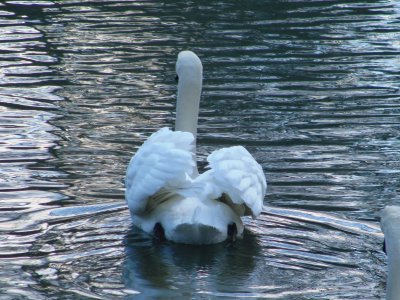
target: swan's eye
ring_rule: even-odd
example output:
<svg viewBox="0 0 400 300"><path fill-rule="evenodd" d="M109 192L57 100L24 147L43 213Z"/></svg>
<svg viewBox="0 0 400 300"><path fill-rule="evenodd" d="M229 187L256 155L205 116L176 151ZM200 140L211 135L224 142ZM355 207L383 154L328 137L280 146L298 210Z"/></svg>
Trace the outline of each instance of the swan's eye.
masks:
<svg viewBox="0 0 400 300"><path fill-rule="evenodd" d="M177 74L175 77L175 81L178 82L179 82L179 76Z"/></svg>

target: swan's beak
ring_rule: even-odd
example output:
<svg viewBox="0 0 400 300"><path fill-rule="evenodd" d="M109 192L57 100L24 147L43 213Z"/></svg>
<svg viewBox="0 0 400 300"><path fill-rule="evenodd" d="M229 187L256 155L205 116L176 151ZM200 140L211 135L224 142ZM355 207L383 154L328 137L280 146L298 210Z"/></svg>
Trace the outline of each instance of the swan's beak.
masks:
<svg viewBox="0 0 400 300"><path fill-rule="evenodd" d="M384 238L383 245L382 249L385 254L387 254L386 249L386 242Z"/></svg>

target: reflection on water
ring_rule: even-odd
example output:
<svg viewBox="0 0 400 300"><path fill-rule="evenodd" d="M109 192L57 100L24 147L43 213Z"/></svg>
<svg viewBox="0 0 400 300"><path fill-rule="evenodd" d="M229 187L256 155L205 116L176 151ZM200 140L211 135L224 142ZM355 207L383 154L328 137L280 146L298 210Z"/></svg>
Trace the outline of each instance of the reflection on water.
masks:
<svg viewBox="0 0 400 300"><path fill-rule="evenodd" d="M378 224L378 213L382 206L399 203L400 142L398 137L400 108L399 101L400 6L396 1L384 0L373 3L362 1L222 1L210 2L99 1L9 1L0 3L0 243L0 299L77 299L196 298L343 299L376 299L385 296L385 258L381 251L381 235ZM173 126L175 90L174 66L177 53L183 49L193 49L203 61L205 75L200 115L198 153L201 168L206 156L217 147L240 144L245 145L263 166L269 185L265 211L258 220L246 220L248 230L242 240L233 245L222 244L209 247L193 247L156 243L130 226L129 214L123 203L123 176L130 157L150 133L163 126Z"/></svg>
<svg viewBox="0 0 400 300"><path fill-rule="evenodd" d="M151 241L134 227L126 238L126 249L127 259L125 264L123 276L126 288L139 292L142 299L159 298L193 297L197 293L214 294L219 291L228 291L232 295L240 293L249 292L246 284L255 268L255 260L260 254L261 249L258 244L254 235L248 232L244 235L244 239L233 245L223 244L209 246L195 246L164 243L157 244L157 242Z"/></svg>

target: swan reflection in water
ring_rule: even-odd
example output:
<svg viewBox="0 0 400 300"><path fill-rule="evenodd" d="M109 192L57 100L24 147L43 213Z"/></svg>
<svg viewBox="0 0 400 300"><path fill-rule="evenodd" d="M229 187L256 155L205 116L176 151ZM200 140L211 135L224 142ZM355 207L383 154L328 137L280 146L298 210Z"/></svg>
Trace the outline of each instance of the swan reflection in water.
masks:
<svg viewBox="0 0 400 300"><path fill-rule="evenodd" d="M205 246L177 244L172 242L160 242L153 239L136 227L132 227L125 238L126 261L124 267L123 279L126 289L136 294L131 297L137 299L147 299L160 297L165 298L183 297L190 298L194 293L215 294L227 292L232 293L245 292L249 278L255 267L254 257L260 257L260 248L256 236L247 230L245 230L243 237L232 244L228 242Z"/></svg>

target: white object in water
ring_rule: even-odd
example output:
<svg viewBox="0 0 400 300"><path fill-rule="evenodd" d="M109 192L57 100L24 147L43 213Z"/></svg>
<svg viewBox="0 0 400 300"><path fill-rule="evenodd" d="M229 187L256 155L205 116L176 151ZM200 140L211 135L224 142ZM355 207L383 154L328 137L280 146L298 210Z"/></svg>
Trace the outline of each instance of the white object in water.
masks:
<svg viewBox="0 0 400 300"><path fill-rule="evenodd" d="M178 86L175 131L163 128L151 135L138 150L131 160L126 173L126 189L125 196L132 218L132 223L146 232L154 235L158 238L186 244L207 244L218 243L228 239L234 240L243 234L243 226L241 216L250 215L255 218L261 213L266 189L266 181L262 168L245 148L241 146L225 148L212 152L207 158L209 169L199 176L195 156L196 148L196 139L200 97L202 86L202 64L197 55L190 51L181 51L178 56L176 71L179 79Z"/></svg>

